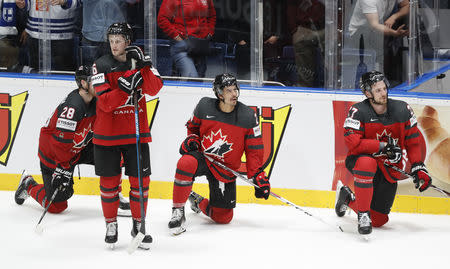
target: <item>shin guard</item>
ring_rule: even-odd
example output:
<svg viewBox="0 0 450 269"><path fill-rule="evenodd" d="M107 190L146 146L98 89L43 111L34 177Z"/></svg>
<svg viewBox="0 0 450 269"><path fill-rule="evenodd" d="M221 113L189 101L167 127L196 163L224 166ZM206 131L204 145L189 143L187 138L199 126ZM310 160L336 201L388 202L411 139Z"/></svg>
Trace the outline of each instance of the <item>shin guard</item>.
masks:
<svg viewBox="0 0 450 269"><path fill-rule="evenodd" d="M120 174L116 176L108 177L100 176L100 182L101 202L102 206L103 214L105 218L106 222L111 222L116 221L119 204L119 188L121 176Z"/></svg>
<svg viewBox="0 0 450 269"><path fill-rule="evenodd" d="M369 211L372 199L373 193L373 179L375 175L377 168L377 164L375 159L371 157L366 156L359 157L353 169L356 204L358 212Z"/></svg>
<svg viewBox="0 0 450 269"><path fill-rule="evenodd" d="M198 165L197 159L191 155L185 154L178 160L173 189L173 207L183 207L187 200L192 189L193 181Z"/></svg>
<svg viewBox="0 0 450 269"><path fill-rule="evenodd" d="M140 222L141 220L140 199L139 182L139 178L130 176L129 178L130 184L130 191L129 195L130 201L130 206L133 219ZM150 178L151 177L147 176L142 178L143 183L142 190L143 194L144 210L144 214L146 214L149 188Z"/></svg>

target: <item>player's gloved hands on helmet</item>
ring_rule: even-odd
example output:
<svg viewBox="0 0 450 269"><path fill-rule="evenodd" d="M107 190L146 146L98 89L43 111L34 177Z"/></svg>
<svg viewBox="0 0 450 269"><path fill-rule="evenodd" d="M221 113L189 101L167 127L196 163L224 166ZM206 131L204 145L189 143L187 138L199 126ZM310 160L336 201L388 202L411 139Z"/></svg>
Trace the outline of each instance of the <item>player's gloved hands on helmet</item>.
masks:
<svg viewBox="0 0 450 269"><path fill-rule="evenodd" d="M390 137L388 137L388 141L386 146L383 148L382 153L386 155L390 163L397 163L401 160L402 156L402 150L395 142L394 138Z"/></svg>
<svg viewBox="0 0 450 269"><path fill-rule="evenodd" d="M260 172L256 173L253 179L253 182L259 187L255 187L255 197L258 198L263 198L267 200L269 198L270 192L270 184L269 180L266 176L265 172L262 169Z"/></svg>
<svg viewBox="0 0 450 269"><path fill-rule="evenodd" d="M152 63L150 57L151 56L144 55L143 51L137 46L129 46L125 49L126 53L127 60L131 60L132 59L136 60L136 69L140 69L146 66L152 67Z"/></svg>
<svg viewBox="0 0 450 269"><path fill-rule="evenodd" d="M58 166L55 170L52 176L52 181L51 183L53 190L59 189L62 193L63 192L70 187L70 180L71 182L73 172L70 171L65 169Z"/></svg>
<svg viewBox="0 0 450 269"><path fill-rule="evenodd" d="M124 76L119 77L118 82L118 87L123 91L128 94L132 94L134 90L135 90L141 86L143 82L143 79L141 74L140 71L138 71L134 73L128 72L125 73Z"/></svg>
<svg viewBox="0 0 450 269"><path fill-rule="evenodd" d="M411 173L414 179L413 180L416 190L417 188L421 192L425 191L432 183L432 180L428 173L424 164L422 163L416 163L414 164L413 164L411 169Z"/></svg>
<svg viewBox="0 0 450 269"><path fill-rule="evenodd" d="M192 151L195 151L200 149L200 139L198 135L194 134L189 134L191 135L188 135L181 145L179 151L182 155Z"/></svg>

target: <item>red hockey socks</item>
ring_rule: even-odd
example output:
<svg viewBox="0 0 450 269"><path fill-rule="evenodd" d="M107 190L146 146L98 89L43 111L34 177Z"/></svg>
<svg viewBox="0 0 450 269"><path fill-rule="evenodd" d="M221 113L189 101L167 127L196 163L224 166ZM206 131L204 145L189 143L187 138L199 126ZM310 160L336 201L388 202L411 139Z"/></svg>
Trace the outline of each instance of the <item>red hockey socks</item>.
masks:
<svg viewBox="0 0 450 269"><path fill-rule="evenodd" d="M353 169L354 181L355 190L356 204L357 211L361 212L370 210L370 205L372 200L373 192L373 178L375 175L377 168L377 164L375 159L371 157L367 156L359 157Z"/></svg>
<svg viewBox="0 0 450 269"><path fill-rule="evenodd" d="M133 219L140 222L141 221L140 198L139 183L139 179L135 177L130 176L129 178L130 184L130 206ZM150 178L151 177L147 176L142 178L143 183L142 190L143 194L144 210L144 214L146 214L148 197Z"/></svg>
<svg viewBox="0 0 450 269"><path fill-rule="evenodd" d="M30 185L28 190L28 194L34 199L44 208L48 205L50 197L47 198L46 195L45 189L43 184L38 184L40 185ZM63 201L59 202L55 202L50 205L48 209L49 214L50 213L54 213L55 214L60 213L65 210L68 206L68 205L67 201Z"/></svg>
<svg viewBox="0 0 450 269"><path fill-rule="evenodd" d="M209 201L209 200L205 198L199 203L199 207L204 214L208 216L210 216L211 211L210 213L209 210L210 212Z"/></svg>
<svg viewBox="0 0 450 269"><path fill-rule="evenodd" d="M185 154L178 160L173 189L173 207L183 207L187 200L192 189L193 181L194 176L198 166L198 162L196 158L190 155Z"/></svg>
<svg viewBox="0 0 450 269"><path fill-rule="evenodd" d="M103 214L105 218L106 222L111 222L116 221L117 217L117 213L119 205L119 186L121 178L120 174L116 176L108 177L100 176L100 182L101 202L102 206Z"/></svg>
<svg viewBox="0 0 450 269"><path fill-rule="evenodd" d="M44 198L46 198L46 194L45 189L43 184L35 185L34 186L30 184L30 185L27 191L29 195L37 201L41 206L45 207L47 205L42 203L45 203Z"/></svg>

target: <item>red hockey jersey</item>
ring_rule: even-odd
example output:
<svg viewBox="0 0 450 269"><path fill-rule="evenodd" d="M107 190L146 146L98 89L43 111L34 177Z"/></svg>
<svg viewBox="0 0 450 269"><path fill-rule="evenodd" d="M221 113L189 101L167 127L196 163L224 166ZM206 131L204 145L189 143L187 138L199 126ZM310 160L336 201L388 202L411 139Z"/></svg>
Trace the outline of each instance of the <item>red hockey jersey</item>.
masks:
<svg viewBox="0 0 450 269"><path fill-rule="evenodd" d="M115 60L110 53L98 59L93 66L93 73L92 82L97 95L97 119L94 128L94 144L107 146L131 144L136 143L136 134L134 112L134 105L132 96L119 89L117 81L119 77L137 72L137 70L131 70L131 61L121 62ZM147 115L146 102L144 94L155 96L162 87L163 83L156 69L147 66L141 69L141 73L143 78L143 84L139 90L140 94L138 103L139 107L139 124L141 143L146 143L151 142L151 137L147 119Z"/></svg>
<svg viewBox="0 0 450 269"><path fill-rule="evenodd" d="M92 129L96 118L95 112L96 106L96 99L93 99L88 106L79 94L78 88L69 94L65 99L56 109L46 123L45 126L41 128L39 140L39 148L38 155L42 163L49 168L54 169L58 166L68 169L74 165L78 160L80 156L80 152L86 147L93 137Z"/></svg>
<svg viewBox="0 0 450 269"><path fill-rule="evenodd" d="M423 162L424 157L421 141L421 134L417 126L417 120L411 107L406 103L402 101L392 99L388 99L388 104L387 112L382 115L376 114L368 99L353 105L350 109L344 124L344 134L345 142L349 150L348 155L374 154L379 151L381 141L388 142L388 137L392 137L403 150L402 159L398 164L390 164L405 170L408 161L412 164L419 162ZM385 155L376 158L379 166L387 180L393 183L400 179L405 179L401 174L391 169L387 169L383 164L386 159Z"/></svg>
<svg viewBox="0 0 450 269"><path fill-rule="evenodd" d="M234 110L229 113L222 112L219 108L219 101L214 98L203 97L196 107L192 117L186 124L188 134L195 134L200 137L201 145L200 151L204 153L234 170L240 169L241 159L244 151L246 155L247 175L250 179L261 168L263 159L263 143L258 121L255 112L250 108L240 102L238 102ZM211 172L219 181L226 182L231 182L235 180L235 176L231 173L213 164L206 159L207 164Z"/></svg>

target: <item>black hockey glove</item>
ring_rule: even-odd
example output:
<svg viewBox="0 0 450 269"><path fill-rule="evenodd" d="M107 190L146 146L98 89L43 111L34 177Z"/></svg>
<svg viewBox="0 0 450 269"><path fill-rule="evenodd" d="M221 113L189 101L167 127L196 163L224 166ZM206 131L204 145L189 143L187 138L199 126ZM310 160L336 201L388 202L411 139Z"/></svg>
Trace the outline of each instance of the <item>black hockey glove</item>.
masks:
<svg viewBox="0 0 450 269"><path fill-rule="evenodd" d="M135 90L141 86L143 82L143 79L141 74L139 70L137 72L127 76L125 75L121 77L119 77L118 82L118 86L121 90L130 95Z"/></svg>
<svg viewBox="0 0 450 269"><path fill-rule="evenodd" d="M200 147L200 140L198 135L194 134L191 134L187 136L187 137L183 142L180 147L179 151L181 155L185 154L189 152L198 150Z"/></svg>
<svg viewBox="0 0 450 269"><path fill-rule="evenodd" d="M53 190L59 189L60 192L64 192L70 188L73 172L66 170L65 169L58 166L55 170L52 176L52 180L51 184Z"/></svg>
<svg viewBox="0 0 450 269"><path fill-rule="evenodd" d="M142 68L146 66L152 67L152 63L150 57L146 55L144 55L143 51L137 46L129 46L125 49L127 60L135 59L136 63L136 69L140 70Z"/></svg>
<svg viewBox="0 0 450 269"><path fill-rule="evenodd" d="M270 184L269 180L266 176L265 172L262 170L256 174L255 175L253 179L253 182L259 187L255 187L255 197L258 198L263 198L267 200L269 198L270 192Z"/></svg>
<svg viewBox="0 0 450 269"><path fill-rule="evenodd" d="M424 191L432 184L432 180L424 164L422 163L417 163L413 164L411 169L411 173L413 177L413 181L415 184L415 188L420 190L418 191L422 192Z"/></svg>
<svg viewBox="0 0 450 269"><path fill-rule="evenodd" d="M397 163L401 160L402 156L402 150L396 143L393 137L388 137L388 142L387 144L382 151L382 153L386 155L390 163Z"/></svg>

